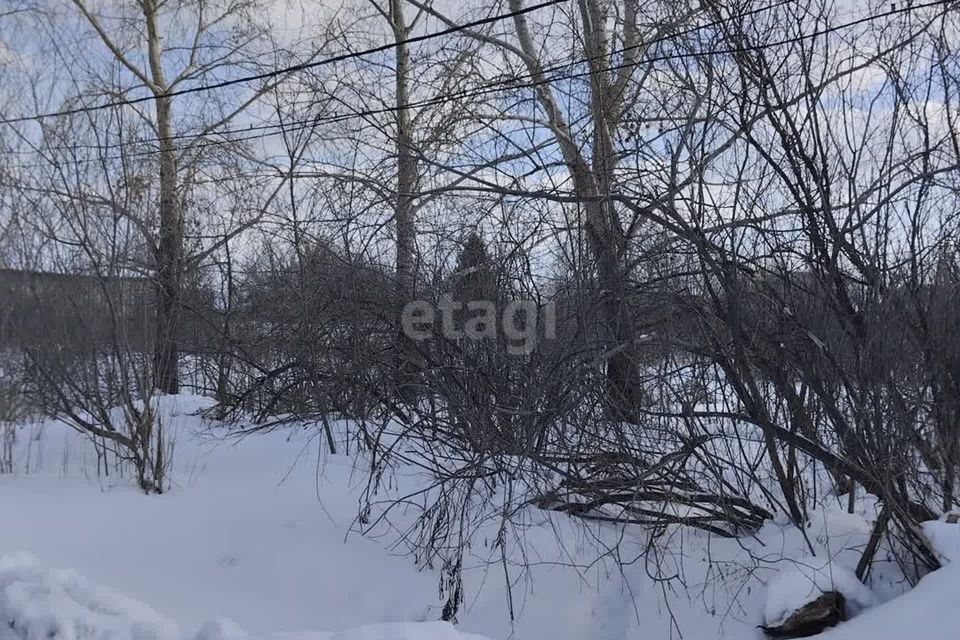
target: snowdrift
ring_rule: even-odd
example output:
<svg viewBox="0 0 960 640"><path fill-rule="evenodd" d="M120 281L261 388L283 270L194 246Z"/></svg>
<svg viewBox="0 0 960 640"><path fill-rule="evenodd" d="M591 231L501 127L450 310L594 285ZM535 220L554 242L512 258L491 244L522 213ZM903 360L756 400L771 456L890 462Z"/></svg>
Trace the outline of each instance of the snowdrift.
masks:
<svg viewBox="0 0 960 640"><path fill-rule="evenodd" d="M87 581L74 571L42 569L30 555L19 554L0 558L0 618L6 625L0 629L0 640L175 640L178 636L176 625L161 616L145 605Z"/></svg>
<svg viewBox="0 0 960 640"><path fill-rule="evenodd" d="M872 592L858 580L854 572L840 565L834 564L818 558L812 557L796 562L793 566L779 573L767 583L767 597L764 615L764 625L772 627L780 625L792 614L803 606L812 602L825 592L835 591L841 593L846 599L847 617L854 617L875 604L875 598Z"/></svg>
<svg viewBox="0 0 960 640"><path fill-rule="evenodd" d="M955 614L958 593L960 593L960 541L960 524L950 524L943 522L925 523L924 531L936 549L948 561L944 567L924 577L916 587L901 596L819 636L825 640L901 640L908 638L919 640L954 640L960 637L960 625Z"/></svg>
<svg viewBox="0 0 960 640"><path fill-rule="evenodd" d="M960 565L948 564L910 592L895 562L881 554L866 587L849 582L878 508L862 497L854 514L846 513L845 499L825 500L803 532L783 519L769 521L753 536L732 540L672 527L658 534L655 562L643 559L652 532L637 526L585 524L568 515L530 507L517 514L517 529L497 548L498 520L480 527L464 557L464 605L456 627L437 621L445 598L437 591L438 566L416 566L394 542L418 511L414 505L396 515L393 527L364 538L352 527L364 486L363 462L350 455L330 455L316 429L306 425L229 441L196 415L210 400L187 396L158 397L157 409L176 444L173 488L162 496L143 497L123 475L101 476L89 441L53 422L22 427L15 474L0 477L0 571L0 640L480 640L554 640L671 638L758 640L764 636L757 626L778 617L827 586L843 590L859 615L821 636L833 640L878 639L954 640L960 636L951 614L960 585ZM924 530L947 561L960 557L960 524L928 523ZM388 486L393 495L406 495L424 486L423 476L413 467L397 469ZM23 548L49 566L75 566L78 572L45 570L28 556L8 556ZM626 563L619 569L606 552L616 546ZM96 585L109 584L126 596Z"/></svg>
<svg viewBox="0 0 960 640"><path fill-rule="evenodd" d="M4 623L0 628L0 640L183 640L176 625L146 605L88 581L74 571L44 569L27 553L0 557L0 618ZM270 640L487 640L480 636L463 634L446 622L426 622L422 623L393 623L370 625L338 632L306 632L291 634L269 634ZM205 623L192 638L196 640L254 640L231 621L221 619Z"/></svg>

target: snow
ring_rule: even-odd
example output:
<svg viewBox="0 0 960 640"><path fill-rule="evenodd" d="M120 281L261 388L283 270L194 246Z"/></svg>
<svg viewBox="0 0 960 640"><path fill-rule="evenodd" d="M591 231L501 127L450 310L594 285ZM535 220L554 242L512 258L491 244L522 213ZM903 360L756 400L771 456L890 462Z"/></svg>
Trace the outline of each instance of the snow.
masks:
<svg viewBox="0 0 960 640"><path fill-rule="evenodd" d="M368 625L333 633L304 633L273 635L270 640L487 640L481 636L463 633L456 630L454 626L446 622L436 621L417 623L389 623L374 625Z"/></svg>
<svg viewBox="0 0 960 640"><path fill-rule="evenodd" d="M53 571L41 569L33 558L23 554L0 558L0 619L7 624L0 628L0 640L146 640L175 640L178 636L176 626L143 604L91 583L72 570Z"/></svg>
<svg viewBox="0 0 960 640"><path fill-rule="evenodd" d="M960 589L960 563L950 563L951 559L960 558L960 525L941 521L924 523L923 530L934 547L948 562L944 567L924 577L915 588L844 623L817 636L825 640L901 640L906 637L918 640L950 640L960 637L960 623L955 616L956 596ZM855 576L847 575L840 579L843 588L856 592L864 587L851 585L850 580L856 580Z"/></svg>
<svg viewBox="0 0 960 640"><path fill-rule="evenodd" d="M0 640L179 640L181 636L176 624L141 603L94 584L70 570L45 570L28 554L0 557L0 619L6 623L0 626ZM459 633L451 624L443 622L411 623L407 622L363 626L338 632L319 632L270 635L271 640L486 640L479 636ZM215 619L203 624L191 640L250 640L250 636L235 623L227 619Z"/></svg>
<svg viewBox="0 0 960 640"><path fill-rule="evenodd" d="M232 620L224 618L219 618L209 621L203 624L198 632L193 636L193 640L241 640L248 637L245 631Z"/></svg>
<svg viewBox="0 0 960 640"><path fill-rule="evenodd" d="M947 566L924 577L916 587L894 600L872 610L821 635L822 640L900 640L907 638L918 640L955 640L960 634L960 623L956 616L957 594L960 590L960 568Z"/></svg>
<svg viewBox="0 0 960 640"><path fill-rule="evenodd" d="M250 632L346 628L372 622L426 620L439 617L439 605L431 612L437 584L432 576L420 573L406 558L390 555L377 543L348 533L356 511L356 496L315 482L316 443L301 437L288 441L279 433L254 444L251 439L237 446L210 444L204 451L188 452L186 438L177 441L177 452L188 469L175 475L175 486L168 495L145 497L129 486L129 479L77 481L95 473L95 461L72 462L69 479L61 479L60 455L44 455L56 469L50 474L0 480L0 502L11 516L4 516L0 532L0 554L26 550L50 566L72 567L95 581L114 586L162 611L171 612L184 629L197 628L205 621L220 616L232 618ZM348 460L330 460L331 474L345 484L352 470ZM67 436L48 429L47 435L52 443ZM71 450L79 445L71 436Z"/></svg>
<svg viewBox="0 0 960 640"><path fill-rule="evenodd" d="M943 561L948 562L960 562L960 523L950 523L944 518L938 521L926 522L923 526L923 532Z"/></svg>
<svg viewBox="0 0 960 640"><path fill-rule="evenodd" d="M765 626L779 626L794 612L829 591L839 591L846 599L847 616L852 617L869 608L875 604L875 598L872 592L862 584L853 572L840 565L813 557L809 557L780 572L768 583L764 616Z"/></svg>
<svg viewBox="0 0 960 640"><path fill-rule="evenodd" d="M953 640L958 636L948 614L960 586L960 563L930 575L910 592L894 561L881 555L865 587L852 574L876 516L876 505L859 499L856 514L845 513L845 496L814 511L803 532L781 519L766 523L755 535L729 541L675 526L663 531L583 522L564 514L529 507L518 514L501 550L496 544L499 522L481 522L464 557L464 603L455 626L438 621L445 599L438 592L439 566L417 567L397 541L419 511L412 505L368 537L357 534L355 520L366 477L362 456L328 453L315 428L291 428L227 441L194 413L211 405L208 399L177 395L153 400L174 446L173 488L162 496L141 496L128 477L98 475L95 451L87 440L53 422L22 427L18 443L16 475L0 477L0 549L3 616L16 620L17 635L0 624L0 640L45 640L51 627L70 640L508 640L624 640L631 637L757 640L763 637L756 625L771 622L827 586L842 590L859 615L823 636L834 640L879 639ZM960 557L959 524L930 523L923 529L945 558ZM383 498L410 493L424 481L413 469L399 472L385 483ZM44 569L40 567L72 567L76 572ZM15 554L22 549L39 560Z"/></svg>

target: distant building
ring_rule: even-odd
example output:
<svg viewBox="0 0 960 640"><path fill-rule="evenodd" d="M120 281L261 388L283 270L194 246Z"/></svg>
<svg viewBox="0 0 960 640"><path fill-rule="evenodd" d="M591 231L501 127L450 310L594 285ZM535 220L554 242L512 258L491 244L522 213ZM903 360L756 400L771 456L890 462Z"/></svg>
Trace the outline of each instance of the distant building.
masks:
<svg viewBox="0 0 960 640"><path fill-rule="evenodd" d="M144 277L107 277L90 274L69 274L9 269L0 269L0 350L28 348L47 350L76 350L80 351L118 348L126 350L143 351L150 349L155 331L155 291L152 279ZM185 347L195 347L204 340L203 322L197 322L198 314L185 311L181 335ZM214 311L211 303L198 304L202 296L192 295L188 297L194 310L201 306L206 315Z"/></svg>

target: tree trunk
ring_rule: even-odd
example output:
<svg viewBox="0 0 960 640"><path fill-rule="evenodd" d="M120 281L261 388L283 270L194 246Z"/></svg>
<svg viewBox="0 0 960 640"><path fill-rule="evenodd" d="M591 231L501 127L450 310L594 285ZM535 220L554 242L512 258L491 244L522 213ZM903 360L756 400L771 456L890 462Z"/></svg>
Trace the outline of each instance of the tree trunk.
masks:
<svg viewBox="0 0 960 640"><path fill-rule="evenodd" d="M396 147L397 151L397 189L394 213L396 236L396 258L395 271L398 292L396 313L397 335L396 341L397 375L395 383L400 396L409 399L414 393L412 385L416 370L415 361L415 346L410 338L404 334L401 322L402 309L415 297L415 211L414 202L417 179L417 165L409 107L409 48L404 42L410 33L403 12L403 0L390 0L390 18L396 44L395 54Z"/></svg>
<svg viewBox="0 0 960 640"><path fill-rule="evenodd" d="M409 52L407 44L399 44L407 38L409 30L403 14L402 0L390 0L390 8L395 38L396 66L395 80L397 155L397 191L395 207L396 242L396 274L402 297L409 298L413 292L415 223L414 218L414 200L417 177L417 168L409 109Z"/></svg>
<svg viewBox="0 0 960 640"><path fill-rule="evenodd" d="M179 352L177 338L180 316L180 294L182 275L182 223L177 196L177 177L176 156L170 140L170 107L168 97L157 101L158 128L161 133L160 182L160 240L157 261L157 311L154 362L155 386L164 393L174 394L179 392L178 358Z"/></svg>
<svg viewBox="0 0 960 640"><path fill-rule="evenodd" d="M592 140L592 158L586 158L577 144L552 93L538 58L539 53L524 16L514 16L516 33L525 64L536 85L537 94L572 178L575 192L586 214L583 227L592 253L598 282L603 297L599 312L609 328L609 344L606 361L605 410L612 419L632 421L643 395L638 380L633 323L626 305L625 232L616 208L610 198L616 165L614 138L629 72L614 78L607 75L610 58L606 11L597 0L579 0L578 6L582 22L583 40L591 70L590 76ZM628 49L628 69L637 49L636 13L637 2L629 0L625 4L626 16L623 37ZM523 10L523 0L510 0L510 10L516 12Z"/></svg>
<svg viewBox="0 0 960 640"><path fill-rule="evenodd" d="M161 57L161 43L158 28L156 6L152 3L144 3L147 31L149 64L157 98L155 102L160 154L159 243L156 261L156 276L157 310L154 352L154 386L163 393L174 394L179 392L179 374L178 369L179 349L177 340L181 313L180 302L183 255L183 224L178 198L177 156L172 137L172 99L166 95L166 85Z"/></svg>

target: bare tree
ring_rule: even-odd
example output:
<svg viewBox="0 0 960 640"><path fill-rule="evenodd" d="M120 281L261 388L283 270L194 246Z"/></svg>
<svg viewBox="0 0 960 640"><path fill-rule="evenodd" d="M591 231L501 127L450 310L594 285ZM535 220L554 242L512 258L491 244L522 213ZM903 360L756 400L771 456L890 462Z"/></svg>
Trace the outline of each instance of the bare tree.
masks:
<svg viewBox="0 0 960 640"><path fill-rule="evenodd" d="M157 208L158 225L152 253L157 291L157 316L153 368L156 387L166 393L178 393L179 383L177 334L182 315L182 282L187 261L184 247L185 215L183 204L194 172L180 165L195 161L197 150L203 149L202 137L226 125L275 84L269 81L242 98L240 105L225 110L203 124L186 149L179 146L173 94L190 83L215 77L219 70L230 64L236 65L250 59L251 48L261 33L251 20L256 4L250 0L160 2L156 0L136 0L123 8L129 12L124 28L114 31L102 19L99 11L84 0L70 0L108 53L122 69L150 92L154 111L137 111L157 138L158 193ZM220 28L230 27L234 35L212 47L212 39L219 38Z"/></svg>

